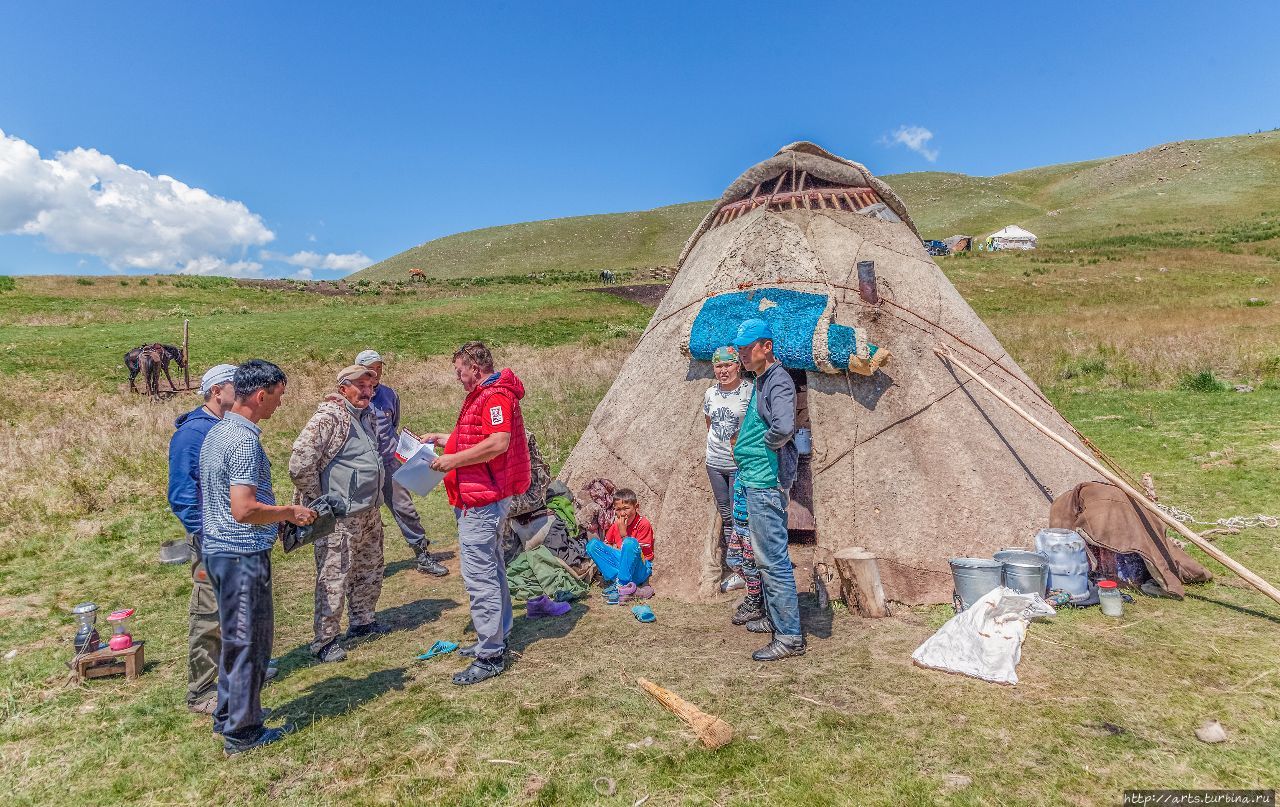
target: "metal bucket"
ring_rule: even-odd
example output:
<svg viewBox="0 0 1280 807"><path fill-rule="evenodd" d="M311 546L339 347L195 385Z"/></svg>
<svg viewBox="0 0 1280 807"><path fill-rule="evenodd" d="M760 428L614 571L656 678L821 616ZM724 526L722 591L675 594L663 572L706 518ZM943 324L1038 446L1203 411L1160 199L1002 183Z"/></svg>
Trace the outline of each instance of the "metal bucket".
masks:
<svg viewBox="0 0 1280 807"><path fill-rule="evenodd" d="M1049 568L1047 558L1039 553L1017 549L1005 549L995 553L994 559L1001 563L1003 585L1020 593L1045 595L1048 586Z"/></svg>
<svg viewBox="0 0 1280 807"><path fill-rule="evenodd" d="M961 610L966 609L982 597L1002 585L1002 564L994 560L979 558L950 558L949 562L953 578L955 592L960 601Z"/></svg>

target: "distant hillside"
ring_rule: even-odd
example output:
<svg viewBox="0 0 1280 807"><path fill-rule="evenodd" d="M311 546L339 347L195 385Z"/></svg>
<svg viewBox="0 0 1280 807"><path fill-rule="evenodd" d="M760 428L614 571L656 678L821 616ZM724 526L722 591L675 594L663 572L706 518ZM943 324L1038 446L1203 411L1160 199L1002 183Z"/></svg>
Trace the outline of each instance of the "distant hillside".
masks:
<svg viewBox="0 0 1280 807"><path fill-rule="evenodd" d="M1280 213L1280 131L1207 140L1177 142L1118 157L1037 168L986 178L936 171L882 176L904 199L924 237L940 238L958 233L984 235L1013 222L1060 246L1154 239L1163 243L1180 242L1269 213ZM436 277L451 278L553 271L621 270L673 264L683 244L712 202L702 201L637 212L555 219L488 228L447 236L415 247L357 272L356 279L404 279L412 267Z"/></svg>

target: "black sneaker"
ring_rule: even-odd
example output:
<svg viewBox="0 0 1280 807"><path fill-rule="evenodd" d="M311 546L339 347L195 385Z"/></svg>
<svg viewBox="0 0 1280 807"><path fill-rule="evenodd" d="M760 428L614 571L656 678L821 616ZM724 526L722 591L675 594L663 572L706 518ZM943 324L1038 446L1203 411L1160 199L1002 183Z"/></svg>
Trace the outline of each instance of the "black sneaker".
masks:
<svg viewBox="0 0 1280 807"><path fill-rule="evenodd" d="M505 662L502 656L490 659L476 658L467 669L452 676L452 683L461 686L473 685L500 675L505 669Z"/></svg>
<svg viewBox="0 0 1280 807"><path fill-rule="evenodd" d="M433 558L428 551L424 550L417 554L416 559L416 570L421 573L433 576L440 577L445 576L449 574L449 570Z"/></svg>
<svg viewBox="0 0 1280 807"><path fill-rule="evenodd" d="M348 655L336 638L317 651L312 654L317 660L324 663L344 661Z"/></svg>
<svg viewBox="0 0 1280 807"><path fill-rule="evenodd" d="M774 629L770 620L766 615L765 617L748 622L745 627L749 632L758 633L773 633Z"/></svg>
<svg viewBox="0 0 1280 807"><path fill-rule="evenodd" d="M781 639L775 639L769 644L752 654L752 660L762 662L781 660L786 658L803 656L806 650L806 644L803 639L796 643L787 642Z"/></svg>
<svg viewBox="0 0 1280 807"><path fill-rule="evenodd" d="M744 600L737 608L734 613L731 620L732 624L737 625L744 625L752 621L764 618L765 614L760 603L753 603L748 600Z"/></svg>
<svg viewBox="0 0 1280 807"><path fill-rule="evenodd" d="M228 758L281 740L285 735L285 731L279 728L264 728L255 740L247 742L238 742L227 739L224 743L224 753Z"/></svg>
<svg viewBox="0 0 1280 807"><path fill-rule="evenodd" d="M376 637L390 633L390 629L375 621L362 625L356 625L350 626L345 636L346 639L353 639L366 636Z"/></svg>

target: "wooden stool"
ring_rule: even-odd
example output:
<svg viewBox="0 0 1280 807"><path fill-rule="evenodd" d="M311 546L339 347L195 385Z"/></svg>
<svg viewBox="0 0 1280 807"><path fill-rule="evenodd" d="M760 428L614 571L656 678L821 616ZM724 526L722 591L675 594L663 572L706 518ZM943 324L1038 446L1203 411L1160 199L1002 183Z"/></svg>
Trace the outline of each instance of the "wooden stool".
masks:
<svg viewBox="0 0 1280 807"><path fill-rule="evenodd" d="M101 649L78 657L75 664L75 673L85 680L124 673L128 680L133 680L142 672L144 665L143 641L138 641L122 651L114 651L108 648Z"/></svg>

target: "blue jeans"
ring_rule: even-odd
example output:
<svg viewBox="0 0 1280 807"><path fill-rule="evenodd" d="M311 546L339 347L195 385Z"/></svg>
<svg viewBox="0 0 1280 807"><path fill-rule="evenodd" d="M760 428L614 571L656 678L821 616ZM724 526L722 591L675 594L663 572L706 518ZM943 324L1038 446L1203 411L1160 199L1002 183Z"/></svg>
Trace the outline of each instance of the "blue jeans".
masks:
<svg viewBox="0 0 1280 807"><path fill-rule="evenodd" d="M615 548L596 538L589 540L585 550L595 563L606 580L616 581L620 584L633 583L639 586L647 582L652 572L652 562L643 560L640 546L636 538L628 537L623 539L621 548Z"/></svg>
<svg viewBox="0 0 1280 807"><path fill-rule="evenodd" d="M260 699L273 643L273 604L270 551L262 551L243 555L221 554L204 555L203 561L216 598L222 637L217 679L217 705L214 715L213 731L224 736L229 744L251 742L264 730Z"/></svg>
<svg viewBox="0 0 1280 807"><path fill-rule="evenodd" d="M760 574L768 615L773 625L775 637L793 642L803 640L794 572L788 552L787 512L788 494L779 488L758 489L746 488L746 495L749 518L748 522L755 563Z"/></svg>
<svg viewBox="0 0 1280 807"><path fill-rule="evenodd" d="M463 509L455 508L458 528L460 570L469 600L470 612L477 637L476 656L482 659L501 659L506 648L506 639L512 629L513 619L511 598L499 543L499 532L510 504L510 497L491 504Z"/></svg>

